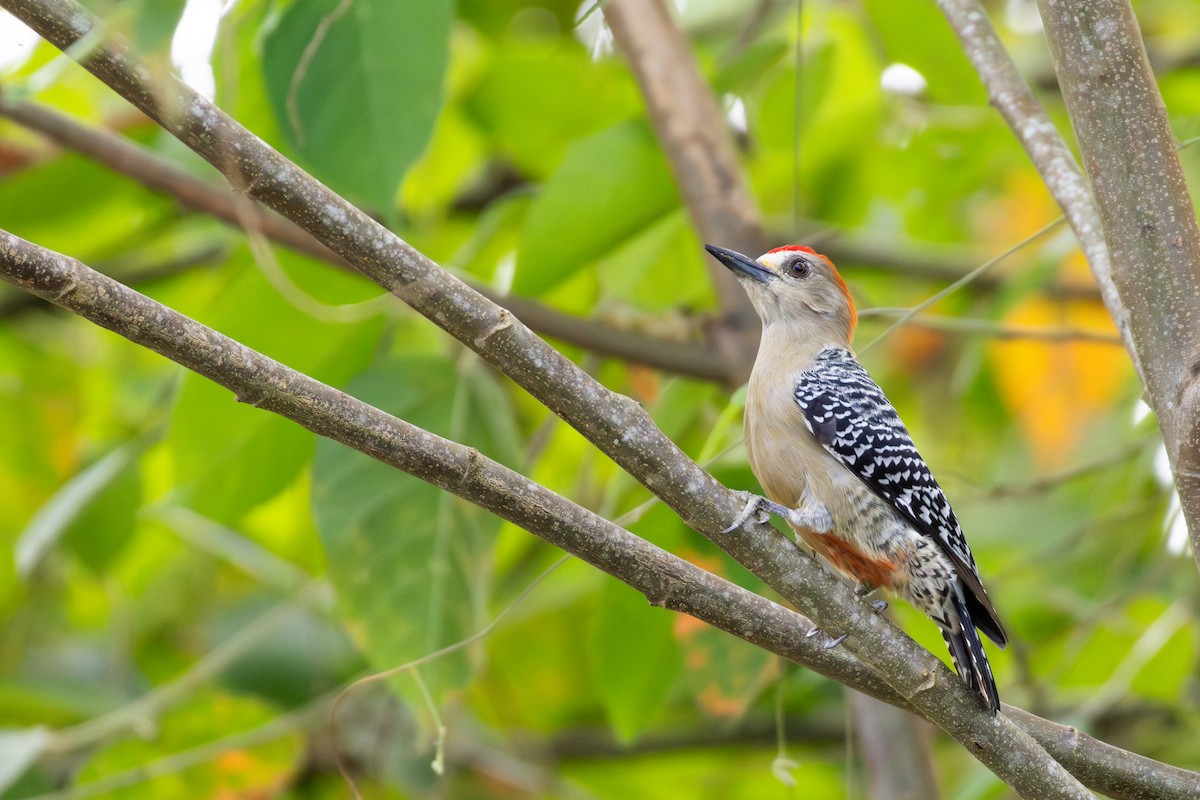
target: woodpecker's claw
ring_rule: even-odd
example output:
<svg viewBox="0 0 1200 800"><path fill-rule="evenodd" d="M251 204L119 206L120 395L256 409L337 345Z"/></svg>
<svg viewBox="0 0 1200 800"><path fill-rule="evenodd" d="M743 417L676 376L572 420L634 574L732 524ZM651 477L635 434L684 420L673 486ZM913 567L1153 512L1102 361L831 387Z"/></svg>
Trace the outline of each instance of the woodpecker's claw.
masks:
<svg viewBox="0 0 1200 800"><path fill-rule="evenodd" d="M871 602L871 606L875 611L876 614L880 614L888 608L888 601L880 599Z"/></svg>
<svg viewBox="0 0 1200 800"><path fill-rule="evenodd" d="M832 528L832 518L827 508L822 504L814 502L807 506L798 508L790 508L763 497L751 494L747 505L735 522L725 533L732 531L741 525L754 513L773 513L787 520L793 527L806 529L821 534L828 533ZM766 522L765 517L760 520Z"/></svg>
<svg viewBox="0 0 1200 800"><path fill-rule="evenodd" d="M731 525L725 529L721 531L721 534L728 534L739 528L750 518L757 515L757 521L764 524L768 519L763 509L763 504L771 502L766 499L748 492L743 493L748 498L746 506L739 514Z"/></svg>
<svg viewBox="0 0 1200 800"><path fill-rule="evenodd" d="M835 648L841 644L848 636L848 634L843 634L835 638L830 638L825 634L827 638L822 645L823 649L828 650ZM823 630L815 626L805 633L805 638L810 639L820 634L824 634Z"/></svg>

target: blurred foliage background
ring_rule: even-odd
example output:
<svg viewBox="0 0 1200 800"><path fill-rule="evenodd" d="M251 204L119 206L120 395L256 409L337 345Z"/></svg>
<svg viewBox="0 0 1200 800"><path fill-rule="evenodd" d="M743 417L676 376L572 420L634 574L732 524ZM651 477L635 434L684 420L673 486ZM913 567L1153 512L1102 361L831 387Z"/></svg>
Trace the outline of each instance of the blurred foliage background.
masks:
<svg viewBox="0 0 1200 800"><path fill-rule="evenodd" d="M639 594L572 560L533 537L434 489L312 435L90 324L5 289L0 298L0 720L0 781L5 799L41 795L67 783L61 797L346 797L333 755L341 752L368 797L781 797L789 770L803 798L865 797L866 775L843 689L692 620L648 607ZM1148 756L1200 768L1195 568L1175 509L1156 427L1140 410L1140 388L1066 226L1033 236L1059 214L1012 134L993 110L950 29L928 0L813 0L800 4L767 0L685 0L678 16L727 119L772 240L828 245L864 312L857 343L953 500L1014 644L991 655L1004 699ZM572 0L240 1L221 11L215 0L94 0L90 4L157 69L179 71L241 122L464 279L568 313L666 339L692 341L715 310L701 247L646 117L636 83L596 14ZM678 554L753 589L762 585L680 522L569 428L431 325L356 276L258 241L0 118L0 228L85 261L252 347L437 433L469 444ZM733 488L755 487L741 448L739 391L563 345L565 352L611 387L638 400L681 447ZM3 92L123 135L217 186L213 171L72 63L3 19ZM1189 0L1143 0L1135 5L1178 139L1200 136L1200 7ZM1062 130L1070 133L1031 1L988 3L1002 37ZM952 742L933 741L944 797L1001 798L1007 789ZM499 618L487 634L437 660L350 693L329 725L330 701L352 680L458 643ZM976 267L1011 250L991 271L893 329L897 316ZM937 655L945 651L934 625L897 603L900 624ZM444 775L430 767L444 725ZM1200 154L1183 151L1190 179L1200 176Z"/></svg>

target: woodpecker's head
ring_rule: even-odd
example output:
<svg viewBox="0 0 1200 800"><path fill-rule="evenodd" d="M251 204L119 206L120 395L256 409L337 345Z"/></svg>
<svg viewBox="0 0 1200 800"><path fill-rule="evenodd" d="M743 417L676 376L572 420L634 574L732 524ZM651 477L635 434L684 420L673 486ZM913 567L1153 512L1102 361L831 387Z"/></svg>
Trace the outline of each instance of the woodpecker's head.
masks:
<svg viewBox="0 0 1200 800"><path fill-rule="evenodd" d="M771 250L756 260L731 250L706 244L708 251L735 274L747 292L761 319L765 328L777 324L802 324L809 328L815 323L844 336L847 343L851 340L857 320L854 302L846 285L830 260L807 246L791 245Z"/></svg>

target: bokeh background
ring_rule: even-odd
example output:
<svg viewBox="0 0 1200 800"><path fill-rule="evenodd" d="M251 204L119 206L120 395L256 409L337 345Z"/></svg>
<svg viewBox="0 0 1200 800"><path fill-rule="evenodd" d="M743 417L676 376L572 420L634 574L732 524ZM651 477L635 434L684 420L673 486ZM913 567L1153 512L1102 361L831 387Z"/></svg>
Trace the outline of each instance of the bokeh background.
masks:
<svg viewBox="0 0 1200 800"><path fill-rule="evenodd" d="M0 797L107 797L336 798L349 792L334 759L339 752L368 798L867 797L869 776L845 689L690 619L650 607L638 593L463 502L242 403L222 389L90 324L5 288L0 294L0 728ZM859 302L861 358L889 394L955 505L1013 643L991 657L1004 699L1137 752L1184 767L1200 768L1195 569L1156 427L1068 227L1023 151L993 108L946 21L928 0L679 0L677 18L716 97L772 242L809 242L832 254ZM88 3L158 71L181 73L241 122L463 279L569 315L667 341L696 343L717 309L701 246L646 115L638 86L593 3L505 0L214 1L98 0ZM0 228L82 260L256 349L430 430L468 444L679 555L758 591L761 584L681 522L579 435L423 319L355 275L225 225L0 115ZM741 391L722 382L647 367L553 340L608 386L637 400L684 450L733 488L756 488L740 443ZM121 135L218 188L215 172L71 62L0 18L3 95ZM1200 14L1192 0L1144 0L1134 3L1190 179L1200 173ZM1003 40L1062 132L1071 135L1033 3L1012 0L986 4ZM1004 798L1006 787L953 743L932 735L929 747L943 797ZM422 657L483 632L453 652L348 694L330 725L332 699L354 679ZM892 611L911 636L942 656L936 627L898 602ZM967 285L906 316L967 272L995 261Z"/></svg>

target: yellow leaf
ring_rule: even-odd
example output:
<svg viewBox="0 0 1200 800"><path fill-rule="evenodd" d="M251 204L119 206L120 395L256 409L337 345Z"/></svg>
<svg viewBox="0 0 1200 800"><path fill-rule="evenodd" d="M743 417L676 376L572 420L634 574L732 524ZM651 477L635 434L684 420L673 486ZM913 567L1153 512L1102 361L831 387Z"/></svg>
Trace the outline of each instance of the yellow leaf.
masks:
<svg viewBox="0 0 1200 800"><path fill-rule="evenodd" d="M1124 349L1114 345L1091 341L1048 341L1024 339L992 342L987 351L1003 401L1017 419L1031 444L1037 465L1041 468L1050 468L1064 464L1092 422L1110 410L1130 374L1131 367ZM1105 310L1099 303L1087 300L1058 301L1034 296L1014 308L1003 319L1008 324L1031 327L1069 327L1104 334L1115 334L1115 328Z"/></svg>

